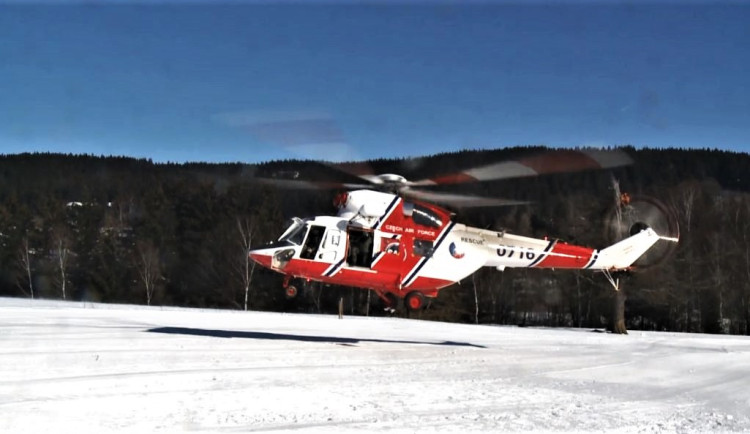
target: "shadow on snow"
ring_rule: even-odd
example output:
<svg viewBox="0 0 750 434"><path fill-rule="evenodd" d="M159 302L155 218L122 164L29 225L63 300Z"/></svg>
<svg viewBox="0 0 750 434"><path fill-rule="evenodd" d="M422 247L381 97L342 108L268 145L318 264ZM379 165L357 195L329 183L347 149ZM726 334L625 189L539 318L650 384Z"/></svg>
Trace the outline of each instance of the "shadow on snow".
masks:
<svg viewBox="0 0 750 434"><path fill-rule="evenodd" d="M331 343L345 345L352 345L363 342L386 343L435 345L442 346L458 346L480 348L487 348L483 346L469 343L449 341L436 342L396 340L376 339L367 339L340 337L298 335L248 331L218 330L178 327L158 327L149 329L146 332L169 334L197 336L224 338L238 338L268 340L285 340L303 342L316 342Z"/></svg>

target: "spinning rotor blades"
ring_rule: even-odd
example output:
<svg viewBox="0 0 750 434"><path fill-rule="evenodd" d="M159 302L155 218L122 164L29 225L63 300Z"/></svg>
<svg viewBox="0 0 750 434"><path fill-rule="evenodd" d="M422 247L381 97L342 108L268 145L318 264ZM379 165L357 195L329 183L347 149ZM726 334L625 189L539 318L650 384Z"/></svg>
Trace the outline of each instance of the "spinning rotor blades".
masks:
<svg viewBox="0 0 750 434"><path fill-rule="evenodd" d="M424 189L436 186L509 179L542 175L614 168L631 164L631 159L623 150L554 150L509 161L503 161L463 170L459 172L428 178L412 182L398 174L377 174L368 162L335 163L321 162L305 162L319 168L309 176L300 172L285 170L273 172L268 176L255 179L284 188L323 189L371 189L388 191L410 197L449 205L457 208L522 205L530 202L489 197L485 197L449 192L429 191ZM418 190L411 187L423 187Z"/></svg>
<svg viewBox="0 0 750 434"><path fill-rule="evenodd" d="M422 190L410 189L405 189L400 192L405 196L412 197L433 202L437 202L460 208L479 207L502 206L510 206L527 204L530 202L510 200L499 198L493 198L469 195L438 192L431 192Z"/></svg>
<svg viewBox="0 0 750 434"><path fill-rule="evenodd" d="M459 172L413 182L413 185L423 186L452 184L517 178L559 173L575 172L587 170L598 170L619 167L632 164L632 159L624 152L620 150L557 150L531 156L513 161L505 161L469 169Z"/></svg>

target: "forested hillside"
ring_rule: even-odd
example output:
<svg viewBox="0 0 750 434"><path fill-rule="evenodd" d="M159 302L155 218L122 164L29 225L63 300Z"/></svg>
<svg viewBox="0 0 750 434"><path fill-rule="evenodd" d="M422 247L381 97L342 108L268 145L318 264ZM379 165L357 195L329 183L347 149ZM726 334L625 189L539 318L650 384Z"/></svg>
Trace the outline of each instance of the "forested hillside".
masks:
<svg viewBox="0 0 750 434"><path fill-rule="evenodd" d="M330 201L335 191L281 189L259 181L255 176L294 170L307 176L329 176L330 168L313 162L291 161L260 164L159 164L130 158L40 154L0 155L0 295L238 309L321 312L334 312L341 296L348 314L383 315L376 296L354 288L310 286L296 299L287 301L281 288L281 276L246 262L247 245L260 245L278 237L290 217L335 213ZM600 248L609 244L605 221L614 201L613 178L628 194L653 196L672 209L680 224L680 244L665 264L623 278L623 290L627 294L626 317L629 328L700 332L750 334L750 155L713 150L644 149L625 148L636 163L613 171L585 172L516 179L459 187L455 191L529 201L527 206L457 210L457 221L537 237L547 236ZM446 289L418 316L427 319L483 323L601 327L611 318L614 291L603 276L594 272L484 269L459 284ZM413 160L381 160L370 162L376 173L399 173L412 180L546 150L538 147L450 153Z"/></svg>

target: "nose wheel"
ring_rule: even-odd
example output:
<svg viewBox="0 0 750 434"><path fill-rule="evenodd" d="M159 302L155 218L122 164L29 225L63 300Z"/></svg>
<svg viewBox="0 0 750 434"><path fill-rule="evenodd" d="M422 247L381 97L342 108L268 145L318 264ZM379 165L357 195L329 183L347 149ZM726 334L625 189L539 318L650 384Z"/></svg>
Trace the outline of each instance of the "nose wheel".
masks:
<svg viewBox="0 0 750 434"><path fill-rule="evenodd" d="M292 277L287 275L284 280L282 286L284 290L285 297L290 300L295 298L298 296L301 285L304 285L304 281L300 280L301 279L296 279L292 282Z"/></svg>
<svg viewBox="0 0 750 434"><path fill-rule="evenodd" d="M298 293L299 292L297 287L293 285L289 285L285 290L285 295L287 299L293 299L297 297Z"/></svg>

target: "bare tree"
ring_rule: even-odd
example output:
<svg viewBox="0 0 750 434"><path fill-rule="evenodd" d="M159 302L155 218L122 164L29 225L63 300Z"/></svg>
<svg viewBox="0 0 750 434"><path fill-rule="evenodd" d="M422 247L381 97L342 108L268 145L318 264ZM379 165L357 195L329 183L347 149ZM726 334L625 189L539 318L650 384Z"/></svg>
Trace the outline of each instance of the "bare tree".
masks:
<svg viewBox="0 0 750 434"><path fill-rule="evenodd" d="M738 317L742 325L740 332L750 336L750 195L743 196L737 209L734 225L740 233L739 237L736 240L738 248L737 253L739 268L742 271L738 274L739 308Z"/></svg>
<svg viewBox="0 0 750 434"><path fill-rule="evenodd" d="M627 296L618 278L616 278L617 284L617 288L614 293L613 317L612 324L610 325L612 333L621 334L628 334L627 328L625 322L625 305L627 298Z"/></svg>
<svg viewBox="0 0 750 434"><path fill-rule="evenodd" d="M589 323L591 308L591 285L595 285L594 280L591 276L579 270L574 273L576 291L574 311L574 325L579 328L583 327L584 322ZM585 293L581 291L585 282L587 287Z"/></svg>
<svg viewBox="0 0 750 434"><path fill-rule="evenodd" d="M477 287L477 272L476 272L472 274L472 279L474 299L475 309L474 315L475 317L475 324L479 324L479 305Z"/></svg>
<svg viewBox="0 0 750 434"><path fill-rule="evenodd" d="M694 222L696 200L698 199L701 192L700 187L695 181L688 181L677 186L677 192L674 196L674 207L680 217L680 227L685 229L686 234L681 241L684 245L684 255L683 259L685 266L683 275L687 282L682 299L684 302L684 313L685 331L689 332L694 330L692 330L694 307L700 305L698 298L698 292L696 288L695 264L697 263L697 259L694 254L695 246L692 239L698 235L691 232Z"/></svg>
<svg viewBox="0 0 750 434"><path fill-rule="evenodd" d="M366 305L365 312L365 316L369 316L370 311L371 297L372 290L367 290Z"/></svg>
<svg viewBox="0 0 750 434"><path fill-rule="evenodd" d="M693 182L689 183L685 183L681 185L678 192L673 201L674 208L678 210L683 221L686 232L690 232L692 225L692 220L694 213L695 202L699 192L699 187Z"/></svg>
<svg viewBox="0 0 750 434"><path fill-rule="evenodd" d="M34 292L33 281L31 273L31 256L28 237L24 235L18 254L18 262L20 266L23 270L26 276L28 285L28 290L31 298L34 299L35 297Z"/></svg>
<svg viewBox="0 0 750 434"><path fill-rule="evenodd" d="M150 305L156 286L158 279L161 278L161 262L159 250L151 241L143 241L137 243L137 266L140 279L144 286L146 295L147 305Z"/></svg>
<svg viewBox="0 0 750 434"><path fill-rule="evenodd" d="M66 228L58 227L53 232L53 249L56 263L59 273L59 280L61 295L63 300L66 300L67 296L66 286L67 284L67 272L71 255L70 244L71 246L71 239L69 233Z"/></svg>
<svg viewBox="0 0 750 434"><path fill-rule="evenodd" d="M627 296L621 282L620 275L611 276L607 274L608 277L615 290L613 295L612 316L609 327L612 333L621 334L628 334L625 322L625 307ZM623 206L626 199L621 192L619 182L613 176L612 183L614 194L614 214L616 229L621 232L614 235L617 241L624 239L627 235L626 229L623 227L622 218Z"/></svg>
<svg viewBox="0 0 750 434"><path fill-rule="evenodd" d="M251 248L254 226L252 220L248 218L244 218L236 217L236 223L240 238L240 244L242 248L242 262L241 277L244 290L244 310L248 311L249 293L253 275L256 263L248 256Z"/></svg>
<svg viewBox="0 0 750 434"><path fill-rule="evenodd" d="M713 233L708 244L710 263L712 271L711 281L713 281L709 292L716 304L713 310L713 315L709 315L708 321L713 321L713 323L705 325L704 332L725 332L724 327L724 297L725 287L728 277L723 266L727 261L725 244L719 233Z"/></svg>

